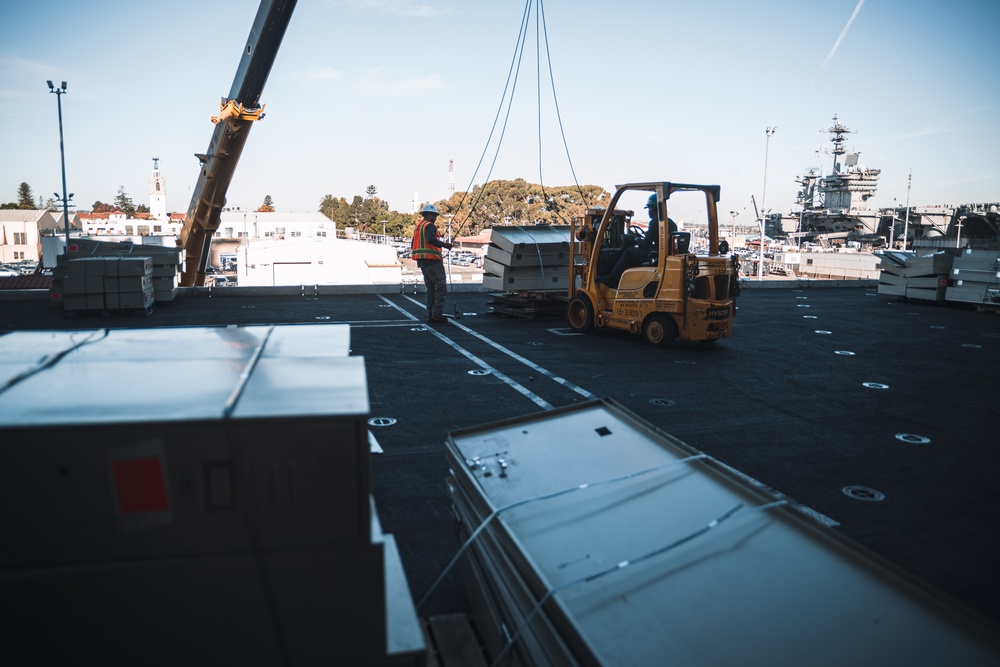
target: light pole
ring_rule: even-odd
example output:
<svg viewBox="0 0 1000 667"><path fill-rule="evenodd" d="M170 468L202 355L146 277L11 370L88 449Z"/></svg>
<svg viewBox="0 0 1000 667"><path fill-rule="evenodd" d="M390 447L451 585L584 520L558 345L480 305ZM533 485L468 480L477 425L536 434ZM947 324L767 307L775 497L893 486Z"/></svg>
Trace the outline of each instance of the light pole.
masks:
<svg viewBox="0 0 1000 667"><path fill-rule="evenodd" d="M888 246L890 250L895 250L894 234L895 230L896 212L896 198L893 199L892 218L890 226L889 241Z"/></svg>
<svg viewBox="0 0 1000 667"><path fill-rule="evenodd" d="M766 203L766 192L767 172L769 152L769 144L770 138L776 130L776 126L768 126L766 129L766 137L765 158L764 173L761 209L759 244L758 271L758 280L762 280L763 275L765 219L767 214Z"/></svg>
<svg viewBox="0 0 1000 667"><path fill-rule="evenodd" d="M908 177L907 195L904 228L903 251L907 251L908 235L908 229L910 205L910 194L912 182L912 170L910 170Z"/></svg>
<svg viewBox="0 0 1000 667"><path fill-rule="evenodd" d="M63 129L61 106L61 96L67 92L67 82L62 80L60 88L56 88L51 80L46 80L50 93L55 93L57 97L61 161L63 202L66 248L63 253L69 252L70 236L70 222L68 214L68 209L69 197L67 196L66 175Z"/></svg>
<svg viewBox="0 0 1000 667"><path fill-rule="evenodd" d="M243 242L244 248L244 261L245 275L248 276L249 266L249 238L247 230L247 211L243 210L244 234Z"/></svg>

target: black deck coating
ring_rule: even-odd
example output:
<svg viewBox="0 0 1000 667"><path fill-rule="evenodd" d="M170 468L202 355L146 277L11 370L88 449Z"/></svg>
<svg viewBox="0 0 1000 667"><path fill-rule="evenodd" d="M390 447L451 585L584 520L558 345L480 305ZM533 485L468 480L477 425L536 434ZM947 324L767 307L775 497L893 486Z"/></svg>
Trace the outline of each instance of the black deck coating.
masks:
<svg viewBox="0 0 1000 667"><path fill-rule="evenodd" d="M47 301L0 302L0 331L267 324L351 324L351 354L365 357L372 417L392 417L396 424L372 429L385 452L373 458L375 499L384 530L396 536L413 596L420 600L456 550L445 476L444 442L448 431L525 415L543 409L494 374L469 374L481 368L462 349L556 407L589 400L549 377L556 376L596 397L611 397L660 429L839 524L831 528L997 623L1000 611L1000 314L878 295L873 287L747 289L739 299L734 336L711 346L683 345L658 351L634 336L603 333L570 336L564 318L524 320L488 313L489 293L449 293L446 311L464 313L458 322L424 325L422 295L244 296L187 297L160 304L149 317L104 316L67 318ZM458 577L452 576L430 596L421 616L464 611L469 607ZM880 503L856 499L842 492L848 486L870 487L886 496ZM467 331L475 332L545 370L534 369ZM431 325L454 345L427 331ZM878 383L888 388L867 388L864 383Z"/></svg>

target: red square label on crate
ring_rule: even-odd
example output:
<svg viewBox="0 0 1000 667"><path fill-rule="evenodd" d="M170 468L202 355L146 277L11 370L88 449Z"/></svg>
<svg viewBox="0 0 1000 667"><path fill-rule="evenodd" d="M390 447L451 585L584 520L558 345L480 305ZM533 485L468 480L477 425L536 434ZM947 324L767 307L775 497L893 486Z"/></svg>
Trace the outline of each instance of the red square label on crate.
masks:
<svg viewBox="0 0 1000 667"><path fill-rule="evenodd" d="M150 457L113 461L112 472L122 514L126 515L138 513L169 511L169 502L161 458Z"/></svg>

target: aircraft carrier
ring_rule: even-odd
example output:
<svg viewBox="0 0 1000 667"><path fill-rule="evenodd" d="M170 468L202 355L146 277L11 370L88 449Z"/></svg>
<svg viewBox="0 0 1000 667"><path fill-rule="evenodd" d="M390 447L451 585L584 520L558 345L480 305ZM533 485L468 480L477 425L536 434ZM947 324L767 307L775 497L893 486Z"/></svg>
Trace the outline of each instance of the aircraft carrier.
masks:
<svg viewBox="0 0 1000 667"><path fill-rule="evenodd" d="M413 287L340 293L305 289L280 293L239 289L193 289L145 317L102 316L65 319L63 311L42 300L3 301L0 334L19 331L242 326L274 324L316 327L350 325L350 355L365 358L373 433L381 450L372 462L374 497L385 532L395 535L414 600L427 599L418 611L423 616L469 611L469 600L454 573L430 590L457 549L452 503L446 490L445 442L449 432L603 398L612 398L654 426L732 468L752 484L792 503L811 519L856 542L994 624L1000 621L1000 523L996 510L1000 496L994 475L1000 461L996 383L1000 360L1000 321L993 312L879 296L872 284L855 280L856 287L822 287L822 281L772 281L747 288L739 299L734 336L709 347L681 345L655 351L636 336L605 334L574 335L559 316L524 320L490 313L490 294L473 288L449 293L447 308L460 316L440 324L425 324L423 298Z"/></svg>

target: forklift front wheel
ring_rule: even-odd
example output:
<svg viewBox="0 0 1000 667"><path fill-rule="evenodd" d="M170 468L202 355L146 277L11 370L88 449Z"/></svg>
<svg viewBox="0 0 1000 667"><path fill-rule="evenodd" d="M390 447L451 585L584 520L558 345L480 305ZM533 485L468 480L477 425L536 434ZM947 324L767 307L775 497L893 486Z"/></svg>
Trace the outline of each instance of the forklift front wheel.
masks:
<svg viewBox="0 0 1000 667"><path fill-rule="evenodd" d="M644 322L643 333L645 338L648 343L655 347L666 347L672 344L678 333L677 327L675 322L671 317L664 315L652 315Z"/></svg>
<svg viewBox="0 0 1000 667"><path fill-rule="evenodd" d="M582 333L587 333L594 329L595 312L594 308L589 298L584 295L580 294L573 297L569 302L567 308L567 317L571 327L575 332Z"/></svg>

